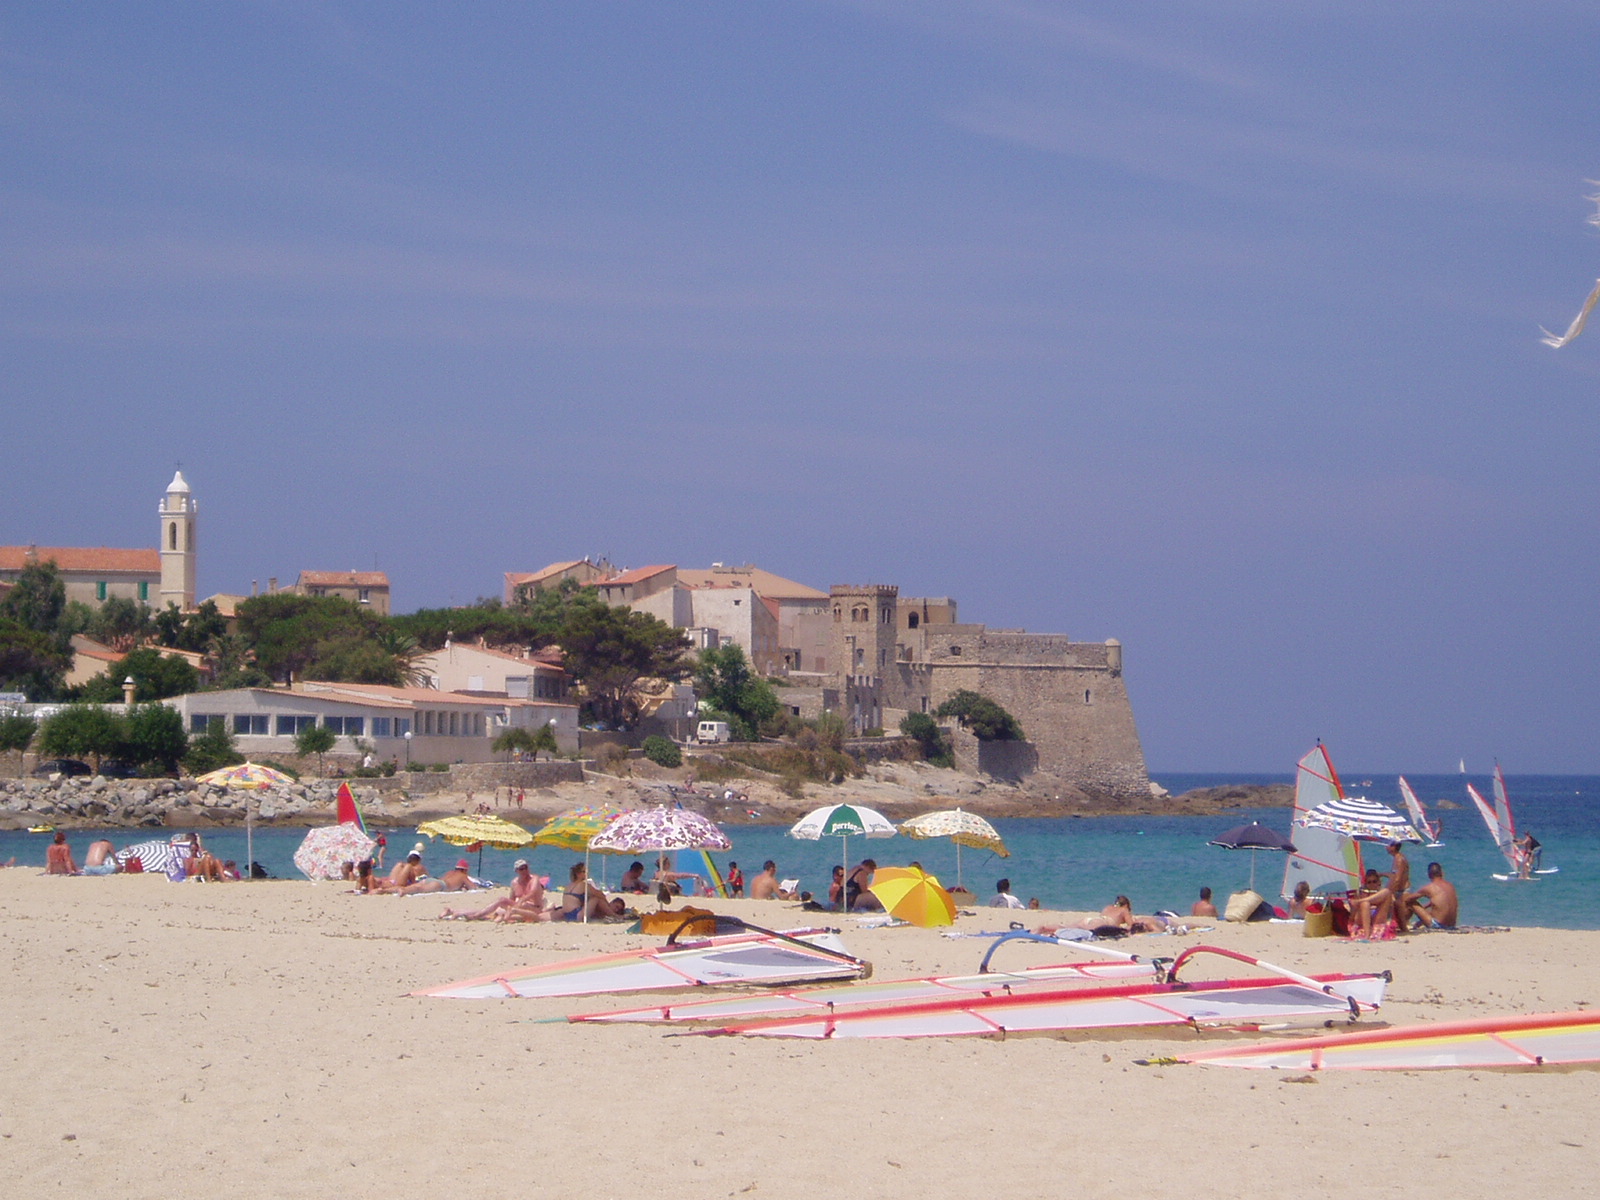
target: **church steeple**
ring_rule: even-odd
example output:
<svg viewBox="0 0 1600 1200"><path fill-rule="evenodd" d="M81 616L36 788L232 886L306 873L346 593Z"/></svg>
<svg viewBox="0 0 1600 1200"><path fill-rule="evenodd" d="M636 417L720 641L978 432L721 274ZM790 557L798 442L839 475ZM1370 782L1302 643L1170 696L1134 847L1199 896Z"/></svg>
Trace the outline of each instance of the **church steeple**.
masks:
<svg viewBox="0 0 1600 1200"><path fill-rule="evenodd" d="M173 603L183 612L191 611L195 606L197 504L192 497L191 490L180 469L169 484L159 506L161 579L159 609Z"/></svg>

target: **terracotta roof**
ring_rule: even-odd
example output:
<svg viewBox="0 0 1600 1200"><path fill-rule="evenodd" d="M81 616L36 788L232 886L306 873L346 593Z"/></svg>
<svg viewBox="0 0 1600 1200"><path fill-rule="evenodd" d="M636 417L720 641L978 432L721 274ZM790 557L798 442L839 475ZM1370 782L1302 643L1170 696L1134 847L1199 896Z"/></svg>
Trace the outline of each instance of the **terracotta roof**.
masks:
<svg viewBox="0 0 1600 1200"><path fill-rule="evenodd" d="M378 571L368 572L345 571L341 572L313 571L301 571L296 586L351 586L388 588L390 584L386 573Z"/></svg>
<svg viewBox="0 0 1600 1200"><path fill-rule="evenodd" d="M675 564L663 564L644 567L633 569L596 582L597 587L607 587L615 585L629 585L652 578L664 572L674 570Z"/></svg>
<svg viewBox="0 0 1600 1200"><path fill-rule="evenodd" d="M0 570L22 570L31 559L40 563L54 561L62 571L115 573L120 572L160 575L160 553L155 549L134 549L26 546L2 546L0 550Z"/></svg>
<svg viewBox="0 0 1600 1200"><path fill-rule="evenodd" d="M496 647L490 647L475 643L454 643L450 646L418 656L422 659L430 658L436 654L444 654L451 650L469 651L561 674L566 673L563 667L537 656L538 651L533 654L523 653L515 653Z"/></svg>
<svg viewBox="0 0 1600 1200"><path fill-rule="evenodd" d="M776 575L753 565L735 568L712 568L708 569L680 568L678 574L679 582L693 588L724 587L748 587L761 596L779 599L796 599L827 600L828 593Z"/></svg>
<svg viewBox="0 0 1600 1200"><path fill-rule="evenodd" d="M585 564L589 560L581 559L553 563L535 572L527 573L505 572L505 578L510 584L517 585L538 581L570 570Z"/></svg>

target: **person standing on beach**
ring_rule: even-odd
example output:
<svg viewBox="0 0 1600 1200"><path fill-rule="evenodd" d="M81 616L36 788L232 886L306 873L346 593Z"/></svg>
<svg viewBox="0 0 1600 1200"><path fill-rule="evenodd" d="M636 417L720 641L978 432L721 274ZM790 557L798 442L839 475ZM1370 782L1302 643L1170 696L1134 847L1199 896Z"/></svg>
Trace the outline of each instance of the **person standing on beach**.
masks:
<svg viewBox="0 0 1600 1200"><path fill-rule="evenodd" d="M745 890L744 874L738 867L737 862L730 860L725 883L730 898L744 898Z"/></svg>
<svg viewBox="0 0 1600 1200"><path fill-rule="evenodd" d="M53 841L47 850L46 874L57 875L79 875L78 867L73 859L65 833L57 831Z"/></svg>

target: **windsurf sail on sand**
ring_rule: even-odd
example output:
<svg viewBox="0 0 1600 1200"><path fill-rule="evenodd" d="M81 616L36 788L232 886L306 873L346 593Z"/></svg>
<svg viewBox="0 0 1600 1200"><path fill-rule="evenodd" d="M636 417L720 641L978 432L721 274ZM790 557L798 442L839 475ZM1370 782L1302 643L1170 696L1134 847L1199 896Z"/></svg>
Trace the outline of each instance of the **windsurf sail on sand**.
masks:
<svg viewBox="0 0 1600 1200"><path fill-rule="evenodd" d="M411 995L463 999L543 998L736 985L777 985L801 982L861 978L870 973L870 964L851 956L832 932L821 930L772 931L745 926L745 932L680 943L670 939L666 945L591 957L529 966L421 990Z"/></svg>
<svg viewBox="0 0 1600 1200"><path fill-rule="evenodd" d="M1027 991L1129 979L1155 980L1163 967L1159 961L1118 953L1114 960L1043 965L1011 970L766 992L755 996L695 1001L619 1011L585 1013L568 1016L574 1023L699 1023L834 1012L842 1009L910 1003L959 997L1017 994Z"/></svg>
<svg viewBox="0 0 1600 1200"><path fill-rule="evenodd" d="M1588 1011L1479 1019L1434 1025L1362 1031L1273 1044L1226 1047L1181 1055L1169 1060L1260 1069L1307 1070L1409 1070L1455 1068L1522 1067L1600 1063L1600 1014Z"/></svg>
<svg viewBox="0 0 1600 1200"><path fill-rule="evenodd" d="M359 827L364 835L368 832L348 782L341 782L336 796L336 824L353 824Z"/></svg>
<svg viewBox="0 0 1600 1200"><path fill-rule="evenodd" d="M999 995L980 994L868 1006L734 1024L703 1031L708 1034L813 1039L851 1039L980 1036L1166 1026L1223 1026L1255 1029L1285 1023L1345 1024L1379 1008L1389 974L1302 976L1234 952L1212 947L1192 947L1176 960L1164 981L1056 988ZM1195 953L1216 953L1275 973L1257 978L1180 982L1176 974Z"/></svg>
<svg viewBox="0 0 1600 1200"><path fill-rule="evenodd" d="M1438 838L1439 830L1438 826L1429 821L1423 805L1404 776L1398 777L1399 787L1407 812L1413 824L1427 839L1428 845L1433 846L1439 845Z"/></svg>
<svg viewBox="0 0 1600 1200"><path fill-rule="evenodd" d="M1344 799L1344 793L1337 773L1325 748L1320 742L1300 760L1298 765L1291 837L1297 849L1287 856L1282 891L1283 898L1292 897L1296 886L1303 881L1309 883L1311 894L1327 894L1347 891L1357 887L1362 877L1362 862L1359 847L1353 839L1335 830L1306 824L1307 817L1320 805Z"/></svg>

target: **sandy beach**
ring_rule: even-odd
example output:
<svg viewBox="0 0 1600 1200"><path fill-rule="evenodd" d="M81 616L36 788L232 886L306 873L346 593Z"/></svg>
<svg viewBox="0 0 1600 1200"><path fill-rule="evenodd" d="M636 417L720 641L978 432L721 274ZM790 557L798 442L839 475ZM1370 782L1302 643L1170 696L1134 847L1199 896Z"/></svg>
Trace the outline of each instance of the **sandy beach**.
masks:
<svg viewBox="0 0 1600 1200"><path fill-rule="evenodd" d="M1592 1120L1600 1071L1331 1073L1297 1084L1266 1073L1196 1067L1138 1067L1132 1060L1193 1045L1194 1033L824 1044L671 1036L647 1027L575 1027L549 1018L642 1000L456 1002L407 997L412 989L533 962L644 945L620 926L504 926L435 920L451 897L359 897L332 883L173 884L160 877L54 878L23 868L0 871L0 905L9 944L1 987L8 1051L0 1084L0 1170L11 1194L210 1195L221 1189L284 1197L470 1189L510 1195L605 1197L678 1196L1284 1196L1328 1194L1477 1196L1579 1194L1600 1165ZM1308 971L1392 969L1395 979L1382 1017L1395 1024L1583 1007L1598 999L1600 933L1538 930L1427 936L1369 945L1300 937L1298 926L1217 926L1209 935L1134 939L1140 952L1168 954L1203 940ZM846 943L883 978L973 970L987 943L909 928L859 929L846 920ZM806 923L782 903L712 901L711 906L781 928ZM1018 946L1008 965L1065 960L1067 950ZM1003 928L1003 915L986 910L960 920L960 930Z"/></svg>

